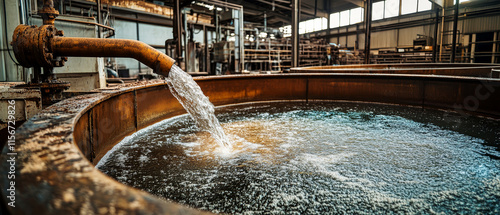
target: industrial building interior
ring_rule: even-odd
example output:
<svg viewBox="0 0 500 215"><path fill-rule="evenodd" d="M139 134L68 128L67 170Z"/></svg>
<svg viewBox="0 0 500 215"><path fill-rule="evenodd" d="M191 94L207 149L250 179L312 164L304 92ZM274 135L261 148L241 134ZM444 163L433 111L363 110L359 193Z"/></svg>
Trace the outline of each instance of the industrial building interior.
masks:
<svg viewBox="0 0 500 215"><path fill-rule="evenodd" d="M137 40L143 42L175 59L180 68L194 76L241 74L288 73L291 67L362 64L427 63L499 63L499 28L498 0L460 0L458 6L459 13L455 13L455 0L391 0L377 1L347 0L329 1L325 0L305 1L292 5L293 1L187 1L55 0L51 2L58 13L53 26L63 31L65 37L109 38ZM70 95L87 92L126 82L158 78L148 66L129 58L106 57L102 58L68 58L66 65L53 68L53 78L61 84L52 90ZM11 43L15 28L20 24L42 26L41 12L43 1L21 0L16 1L4 1L2 8L2 70L0 82L22 82L32 85L42 81L33 68L23 67L15 58ZM370 11L365 10L366 1L370 3ZM366 17L372 17L368 23L364 21Z"/></svg>
<svg viewBox="0 0 500 215"><path fill-rule="evenodd" d="M276 82L277 93L292 93L296 91L306 95L305 101L317 99L362 101L399 104L396 100L385 96L428 94L432 92L439 97L430 107L462 114L462 106L468 112L498 120L500 116L499 84L500 68L500 1L495 0L227 0L2 0L0 7L0 133L4 156L8 155L7 140L14 139L15 128L23 132L16 139L28 141L36 124L49 114L68 109L59 105L96 96L90 103L107 101L112 96L133 92L132 110L136 115L134 132L160 119L155 119L142 125L137 114L142 110L137 101L148 102L138 97L141 87L157 85L168 88L165 81L172 66L177 66L200 82L206 81L213 85L201 86L215 106L233 102L250 102L260 100L257 95L272 83L263 80L299 77L307 77L304 92L287 85ZM352 94L337 98L327 93L326 87L314 92L312 79L320 79L327 74L345 75L345 80L352 78L365 79L374 77L373 81L353 86ZM73 124L85 116L89 124L90 151L76 143L84 156L93 163L102 158L94 147L96 116L90 117L98 110L89 111L94 105L79 109ZM467 97L465 89L446 88L414 93L409 88L422 84L428 88L438 79L468 82L481 81L484 85L473 85L474 97ZM376 78L386 77L393 80L391 75L398 76L395 83L376 96L354 97L355 88L384 82ZM3 179L2 214L28 214L36 211L9 207L6 190L9 183ZM162 206L157 208L154 201L141 200L148 213L171 213ZM236 85L225 80L262 77L262 83ZM83 206L76 206L69 214L108 214L98 209L96 203L87 212L75 211ZM62 213L66 211L53 205L41 208L43 214ZM409 98L401 98L402 104L427 106L429 99L411 103ZM225 100L209 93L216 88L227 90ZM263 96L263 100L296 100L279 94L278 96ZM17 203L29 205L34 202L22 203L23 199L30 199L18 189ZM448 105L439 104L439 100L456 96L466 99L455 99ZM254 90L245 92L242 99L236 89L243 85ZM130 131L121 133L112 142L113 146ZM131 206L121 206L120 210L136 213ZM412 76L416 81L407 86L403 80ZM2 178L8 175L2 168ZM74 124L71 131L79 130ZM104 197L95 200L106 202ZM151 100L163 100L152 96ZM182 208L175 212L183 214ZM368 90L383 90L375 87ZM18 166L21 175L23 166ZM187 210L188 214L199 213ZM485 214L496 214L486 210ZM72 108L83 105L75 104Z"/></svg>

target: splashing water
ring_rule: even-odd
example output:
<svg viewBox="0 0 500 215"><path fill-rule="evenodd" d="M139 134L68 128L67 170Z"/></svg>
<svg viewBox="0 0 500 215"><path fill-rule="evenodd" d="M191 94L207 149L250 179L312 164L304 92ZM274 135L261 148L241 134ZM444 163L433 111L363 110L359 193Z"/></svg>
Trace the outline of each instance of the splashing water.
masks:
<svg viewBox="0 0 500 215"><path fill-rule="evenodd" d="M199 132L193 121L184 115L169 119L139 131L117 145L98 163L97 168L110 176L127 185L138 188L168 200L215 213L240 214L455 214L500 214L500 122L450 113L462 122L458 127L454 121L443 121L443 112L432 110L370 104L330 103L268 103L228 106L218 109L218 119L231 142L231 148L219 147L207 132Z"/></svg>
<svg viewBox="0 0 500 215"><path fill-rule="evenodd" d="M175 65L173 65L170 71L169 76L166 80L171 92L183 106L193 119L198 127L203 130L208 131L212 136L220 145L228 147L230 146L229 142L219 122L214 113L214 106L204 94L198 84L193 80L191 76Z"/></svg>

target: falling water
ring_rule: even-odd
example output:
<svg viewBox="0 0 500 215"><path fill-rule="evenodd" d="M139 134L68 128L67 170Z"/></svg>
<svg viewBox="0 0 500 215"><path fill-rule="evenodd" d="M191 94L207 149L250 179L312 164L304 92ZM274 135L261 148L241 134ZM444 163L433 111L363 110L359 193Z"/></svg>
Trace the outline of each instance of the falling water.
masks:
<svg viewBox="0 0 500 215"><path fill-rule="evenodd" d="M219 122L214 113L214 106L204 94L198 84L193 80L191 76L175 65L173 65L167 79L167 83L172 94L173 94L195 121L197 126L201 129L209 132L212 136L220 145L228 147L229 146L229 142Z"/></svg>

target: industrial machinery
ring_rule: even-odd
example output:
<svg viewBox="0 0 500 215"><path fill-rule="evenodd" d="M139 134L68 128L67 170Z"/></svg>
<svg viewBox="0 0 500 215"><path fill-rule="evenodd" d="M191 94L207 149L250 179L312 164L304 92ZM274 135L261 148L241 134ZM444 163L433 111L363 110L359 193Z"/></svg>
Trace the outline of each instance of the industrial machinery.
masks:
<svg viewBox="0 0 500 215"><path fill-rule="evenodd" d="M433 38L426 35L417 34L417 39L414 39L413 42L413 49L416 50L428 51L432 51Z"/></svg>

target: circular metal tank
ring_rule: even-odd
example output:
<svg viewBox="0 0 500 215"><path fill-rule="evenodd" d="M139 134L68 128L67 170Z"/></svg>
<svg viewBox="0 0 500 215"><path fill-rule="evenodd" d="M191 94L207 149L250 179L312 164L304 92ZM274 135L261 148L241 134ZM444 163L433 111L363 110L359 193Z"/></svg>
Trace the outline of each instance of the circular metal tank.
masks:
<svg viewBox="0 0 500 215"><path fill-rule="evenodd" d="M139 130L164 119L185 113L184 109L171 94L165 82L159 81L138 84L123 88L70 98L45 109L16 130L15 155L8 154L9 149L4 147L1 160L6 161L13 155L15 159L15 207L9 207L11 214L105 214L109 213L160 214L202 214L206 212L162 200L150 194L122 184L98 171L94 166L111 148L125 137ZM353 73L326 74L305 74L257 75L243 75L194 78L214 105L220 105L264 101L341 101L382 103L448 110L464 114L471 114L500 119L500 79L431 75L383 74ZM1 185L5 202L9 202L7 190L11 181L6 177L2 177ZM2 172L6 174L13 167L7 162L2 162L1 166Z"/></svg>
<svg viewBox="0 0 500 215"><path fill-rule="evenodd" d="M369 73L392 74L408 74L431 75L465 76L468 77L476 77L499 78L500 72L500 65L496 64L472 64L462 63L458 64L442 63L413 63L409 64L371 64L328 66L318 66L293 68L289 71L292 73Z"/></svg>

